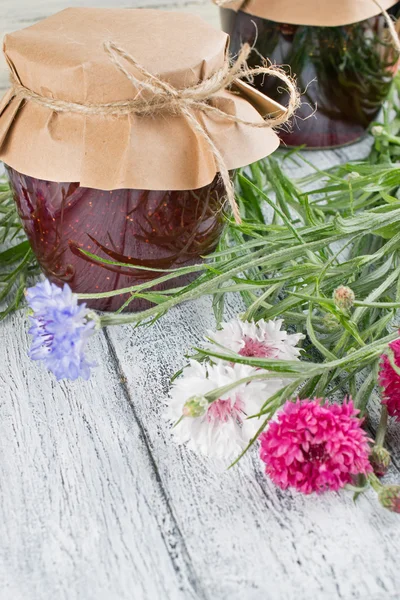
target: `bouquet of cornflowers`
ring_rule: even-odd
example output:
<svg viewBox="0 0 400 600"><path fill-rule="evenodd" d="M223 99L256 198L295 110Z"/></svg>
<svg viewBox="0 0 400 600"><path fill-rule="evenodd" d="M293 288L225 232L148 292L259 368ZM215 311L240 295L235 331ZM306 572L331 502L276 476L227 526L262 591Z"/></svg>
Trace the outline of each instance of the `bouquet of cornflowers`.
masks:
<svg viewBox="0 0 400 600"><path fill-rule="evenodd" d="M287 153L281 162L271 158L237 174L237 193L243 218L241 226L228 221L219 248L202 264L164 272L155 280L113 292L77 296L66 286L62 289L44 280L26 290L33 340L30 356L43 362L59 378L88 378L93 366L84 353L89 339L99 327L124 323L151 324L175 304L212 294L217 326L188 358L188 364L174 377L166 411L175 439L192 450L234 463L256 443L268 476L281 488L292 487L306 494L349 487L357 494L372 486L384 508L400 513L400 486L383 484L380 479L389 467L390 455L384 444L388 419L400 420L400 339L395 316L400 305L400 167L397 162L400 146L396 83L381 122L373 125L374 145L368 160L344 165L327 171L317 170L296 183L284 176L284 161L308 161L298 153ZM4 216L0 223L11 246L0 254L2 297L8 304L3 316L18 306L27 280L36 273L37 266L22 234L5 189L0 204ZM122 292L151 301L152 307L140 313L96 314L78 302L90 298L108 297ZM367 427L367 411L372 392L379 385L381 400L381 418L375 433ZM189 272L199 275L190 285L154 293L152 286ZM235 320L223 322L224 302L227 293L241 294L242 311ZM95 261L118 264L87 253Z"/></svg>

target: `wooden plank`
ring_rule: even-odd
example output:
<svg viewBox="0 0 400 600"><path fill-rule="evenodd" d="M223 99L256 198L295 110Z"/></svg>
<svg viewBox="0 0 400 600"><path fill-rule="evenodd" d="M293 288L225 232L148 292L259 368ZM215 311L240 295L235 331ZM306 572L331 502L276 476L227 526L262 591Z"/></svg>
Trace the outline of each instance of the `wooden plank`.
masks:
<svg viewBox="0 0 400 600"><path fill-rule="evenodd" d="M166 598L203 598L201 585L196 576L176 519L172 512L140 422L136 420L126 396L127 390L116 372L103 335L95 336L90 345L90 354L99 364L90 382L58 383L45 370L28 359L27 319L21 311L0 326L0 483L0 599L5 600L76 600L120 600Z"/></svg>
<svg viewBox="0 0 400 600"><path fill-rule="evenodd" d="M141 423L159 470L160 476L184 538L196 572L203 584L206 594L213 598L251 598L308 600L312 598L386 598L396 594L400 584L400 575L394 558L400 550L400 523L398 517L381 509L371 492L354 504L350 493L307 497L294 493L280 491L265 477L256 452L252 452L234 469L226 471L225 465L199 456L174 444L169 430L163 419L164 401L167 396L170 376L184 364L183 354L201 339L207 328L214 328L210 299L205 298L173 310L152 327L135 329L129 326L108 329L108 334L133 401L132 410ZM233 298L227 314L237 313L237 303Z"/></svg>
<svg viewBox="0 0 400 600"><path fill-rule="evenodd" d="M100 365L89 383L56 383L46 372L26 359L27 337L22 313L1 325L0 368L0 478L3 488L0 497L1 526L0 597L5 600L96 599L166 598L255 599L365 598L374 599L397 597L400 583L396 560L399 552L399 519L380 509L371 493L354 506L349 494L308 497L277 490L264 476L256 453L247 456L237 469L227 472L223 465L201 458L174 445L162 415L170 375L183 364L183 353L200 340L207 327L214 327L209 298L174 310L151 329L115 328L93 340L90 348ZM61 0L9 1L0 26L3 33L26 26L66 6ZM142 6L174 6L203 15L218 26L218 12L210 2L194 3L142 0ZM331 153L308 153L308 158L323 168L354 156L354 146ZM91 0L84 5L114 6L113 0ZM7 86L5 69L0 74L0 90ZM237 313L238 305L233 299L228 314ZM82 5L81 0L69 0L68 5ZM136 6L136 2L123 2L120 6Z"/></svg>

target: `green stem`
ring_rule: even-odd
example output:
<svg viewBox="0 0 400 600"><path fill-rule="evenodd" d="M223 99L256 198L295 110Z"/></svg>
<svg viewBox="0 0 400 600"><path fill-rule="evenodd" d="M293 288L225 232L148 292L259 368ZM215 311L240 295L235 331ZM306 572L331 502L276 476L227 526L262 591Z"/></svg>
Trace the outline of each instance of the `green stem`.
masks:
<svg viewBox="0 0 400 600"><path fill-rule="evenodd" d="M101 325L104 326L137 323L154 316L188 300L193 300L205 295L214 293L223 282L230 280L232 276L237 275L247 269L262 266L268 264L270 269L278 264L289 261L297 256L306 253L307 250L317 249L321 245L321 241L314 241L281 250L266 256L263 250L256 254L262 255L248 261L242 259L237 266L177 296L169 299L162 303L160 307L156 306L139 313L119 315L101 315ZM114 296L123 293L128 293L134 291L135 287L89 296L92 297L101 298ZM323 241L328 245L339 240L343 236L337 235ZM152 282L152 286L160 282L161 278ZM82 298L83 294L78 297ZM84 296L86 299L89 295Z"/></svg>
<svg viewBox="0 0 400 600"><path fill-rule="evenodd" d="M378 478L375 474L371 473L368 477L368 480L374 490L375 490L378 494L383 487L384 487Z"/></svg>
<svg viewBox="0 0 400 600"><path fill-rule="evenodd" d="M360 410L360 416L364 415L371 395L376 385L379 365L379 361L375 361L375 365L374 365L370 374L366 377L354 398L354 404L357 409Z"/></svg>
<svg viewBox="0 0 400 600"><path fill-rule="evenodd" d="M388 421L388 413L386 405L382 405L382 409L380 419L379 425L377 430L376 437L375 441L376 445L383 446L384 444L387 429Z"/></svg>
<svg viewBox="0 0 400 600"><path fill-rule="evenodd" d="M328 362L322 363L315 363L300 361L289 361L273 359L253 358L243 357L239 355L232 356L200 348L194 349L202 355L210 356L237 363L250 365L258 368L262 368L281 373L295 373L306 376L306 378L320 374L324 372L338 367L342 368L355 367L359 368L371 362L385 351L389 343L399 338L398 331L376 341L364 346L358 350L349 354L342 358Z"/></svg>
<svg viewBox="0 0 400 600"><path fill-rule="evenodd" d="M229 391L245 383L248 383L252 381L257 380L276 379L276 374L270 373L260 372L247 377L243 378L221 387L215 389L205 394L205 397L209 403L213 402ZM294 379L295 375L288 375L288 377L293 377Z"/></svg>
<svg viewBox="0 0 400 600"><path fill-rule="evenodd" d="M246 453L252 445L253 445L260 435L264 430L268 423L272 415L270 414L262 423L261 425L255 434L246 447L234 461L229 467L229 469L236 465L239 461Z"/></svg>
<svg viewBox="0 0 400 600"><path fill-rule="evenodd" d="M358 300L354 301L354 306L360 307L379 308L400 308L400 302L369 302L357 301Z"/></svg>

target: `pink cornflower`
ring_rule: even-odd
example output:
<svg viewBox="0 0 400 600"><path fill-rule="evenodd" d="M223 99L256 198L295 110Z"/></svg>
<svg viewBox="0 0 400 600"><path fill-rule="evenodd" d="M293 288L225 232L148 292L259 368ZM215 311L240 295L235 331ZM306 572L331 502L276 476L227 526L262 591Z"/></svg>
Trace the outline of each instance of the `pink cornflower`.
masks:
<svg viewBox="0 0 400 600"><path fill-rule="evenodd" d="M393 368L387 355L383 355L381 358L380 369L378 378L380 386L383 388L383 397L382 404L386 405L387 407L388 414L393 417L398 421L400 421L400 376ZM393 353L394 364L400 368L400 339L390 342L389 347Z"/></svg>
<svg viewBox="0 0 400 600"><path fill-rule="evenodd" d="M322 399L306 400L299 400L295 403L287 402L277 416L277 420L270 423L267 431L260 436L261 445L260 452L261 459L266 463L266 472L275 484L284 489L290 486L306 494L314 492L320 493L329 490L336 491L352 481L352 475L369 473L372 469L368 459L369 453L368 437L361 427L362 423L357 417L359 411L355 409L352 400L344 401L343 405L333 404L322 404Z"/></svg>

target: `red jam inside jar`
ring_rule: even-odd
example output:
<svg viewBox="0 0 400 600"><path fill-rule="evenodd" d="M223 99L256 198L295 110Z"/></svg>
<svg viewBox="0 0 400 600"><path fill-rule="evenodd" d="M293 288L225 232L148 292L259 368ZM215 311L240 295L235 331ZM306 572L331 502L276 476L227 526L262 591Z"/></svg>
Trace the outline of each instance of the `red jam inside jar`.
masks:
<svg viewBox="0 0 400 600"><path fill-rule="evenodd" d="M59 285L68 284L75 293L101 293L128 287L159 277L164 273L100 263L81 253L81 249L108 260L155 269L168 269L199 263L202 256L214 250L221 234L224 222L222 209L225 193L218 174L211 184L193 191L154 191L127 189L104 191L82 187L77 183L57 183L26 176L9 167L7 169L17 208L25 231L42 270L51 281ZM86 301L88 306L97 310L114 311L120 308L130 295L123 294L107 298ZM190 279L181 276L153 289L166 289L187 283ZM132 311L142 310L150 305L137 297L126 309Z"/></svg>
<svg viewBox="0 0 400 600"><path fill-rule="evenodd" d="M288 146L305 145L310 148L324 148L342 146L360 139L365 133L370 123L376 118L387 95L394 75L397 70L398 55L391 44L383 15L379 15L355 24L333 27L323 27L283 24L263 19L241 11L235 12L228 9L221 9L222 28L230 35L230 48L233 56L246 41L255 48L248 61L250 67L260 65L260 56L270 59L273 64L288 65L288 71L296 75L298 86L303 93L303 104L296 113L296 118L291 132L280 131L280 139ZM281 80L257 76L253 84L260 90L282 104L286 104L287 98ZM400 1L387 12L396 17L400 15ZM312 115L314 107L317 111Z"/></svg>

